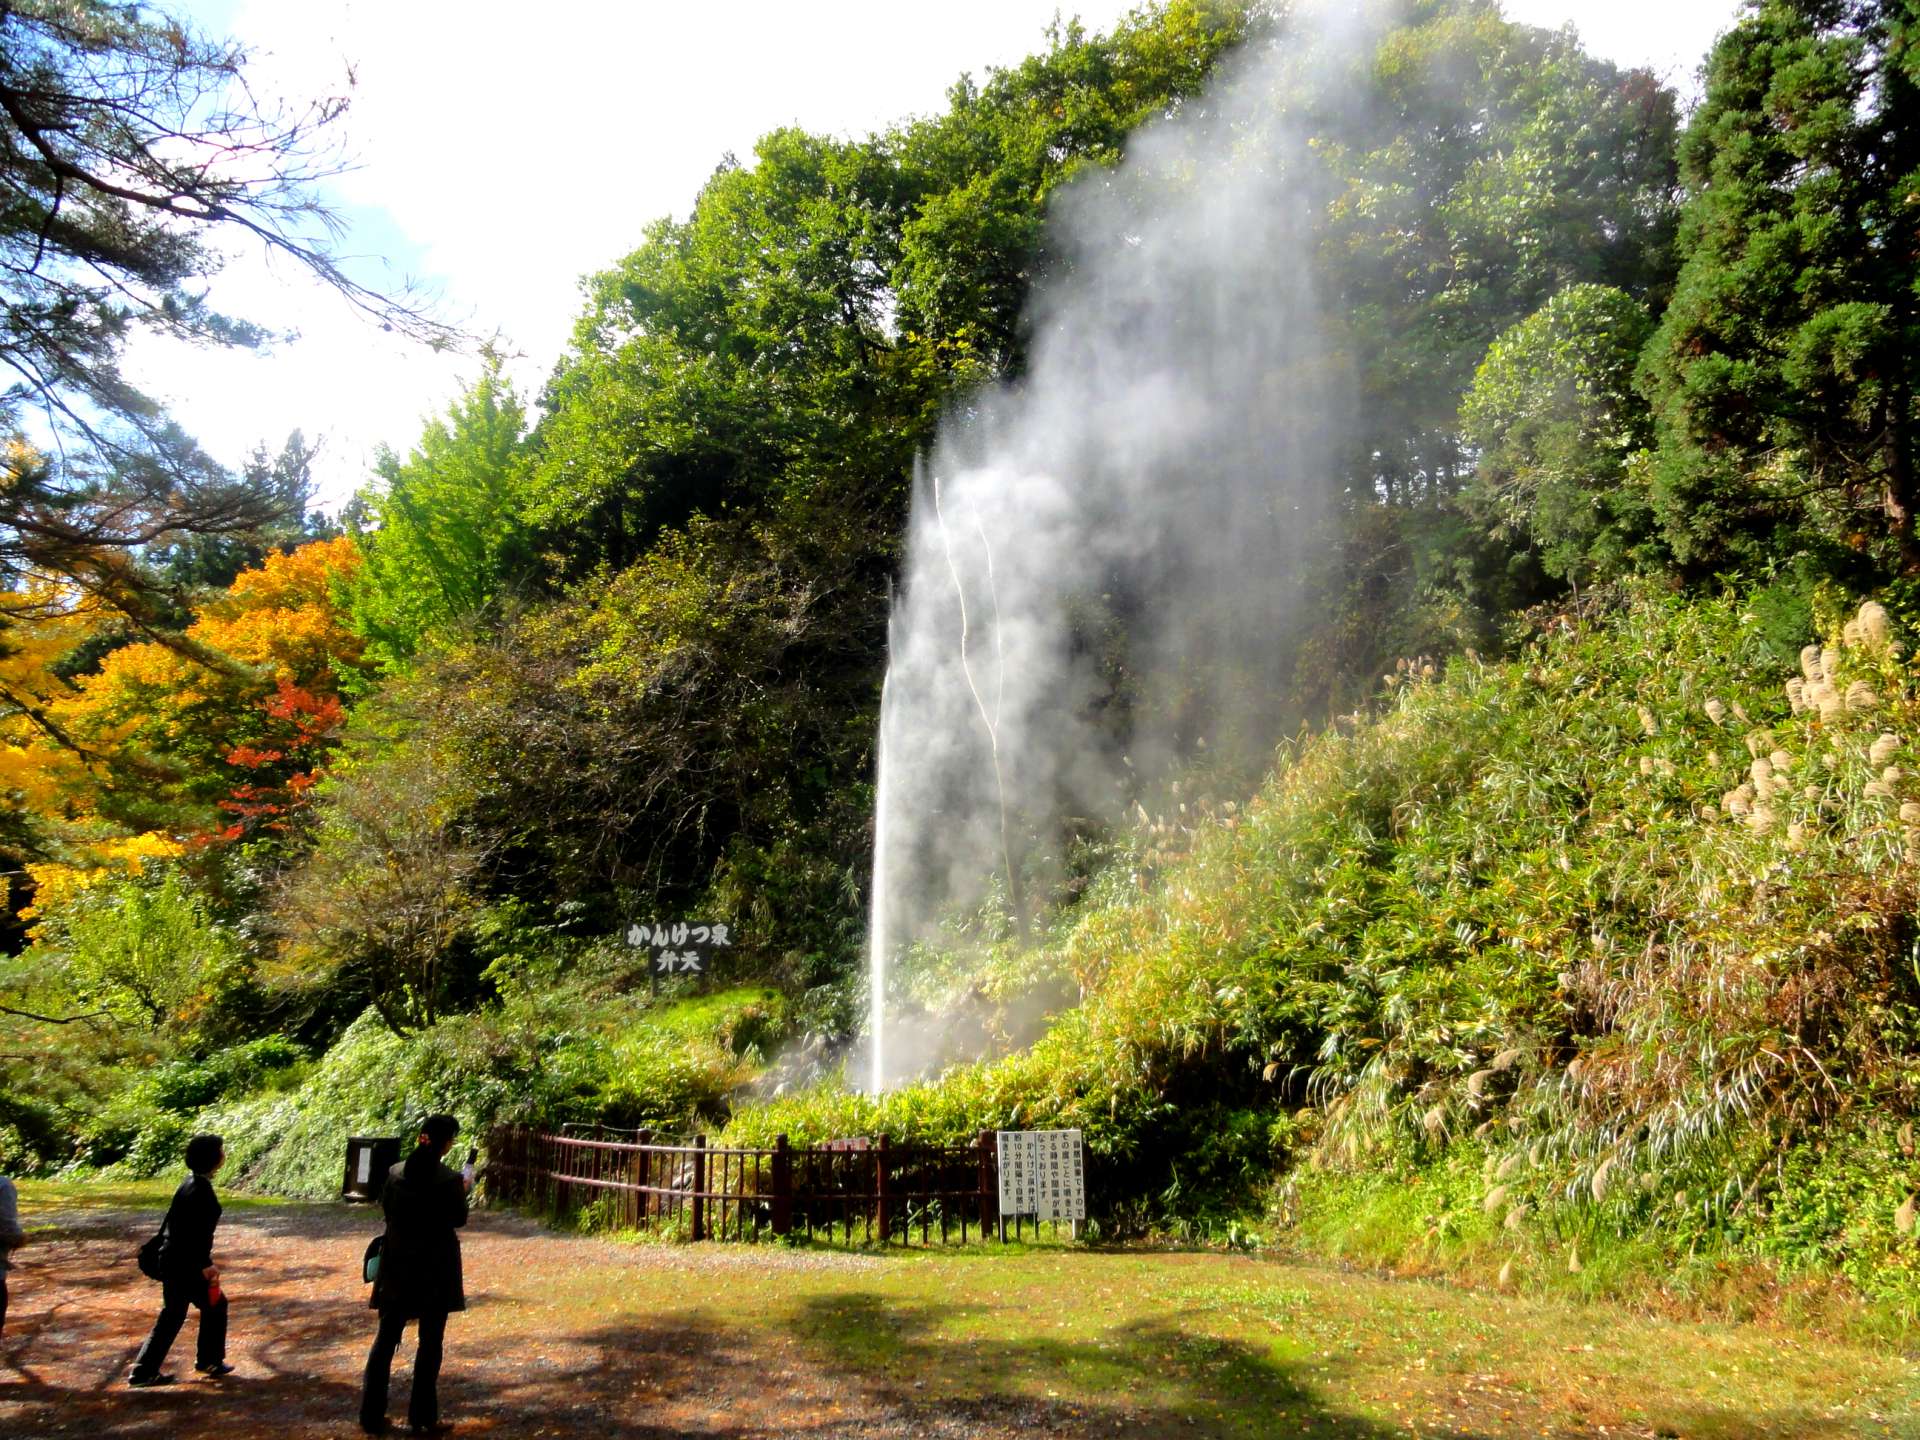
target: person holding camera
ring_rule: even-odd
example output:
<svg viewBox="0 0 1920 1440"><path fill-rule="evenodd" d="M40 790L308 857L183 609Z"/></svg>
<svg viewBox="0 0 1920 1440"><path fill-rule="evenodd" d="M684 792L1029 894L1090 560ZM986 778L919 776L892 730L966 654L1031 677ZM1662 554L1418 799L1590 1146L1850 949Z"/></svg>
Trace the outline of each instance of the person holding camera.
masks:
<svg viewBox="0 0 1920 1440"><path fill-rule="evenodd" d="M473 1182L472 1158L464 1171L456 1173L443 1163L459 1131L452 1115L434 1114L420 1122L416 1146L405 1161L390 1168L381 1197L386 1223L371 1304L381 1318L365 1369L360 1424L368 1434L384 1434L391 1429L386 1415L392 1359L409 1320L418 1326L408 1414L410 1428L417 1433L438 1433L444 1429L439 1419L437 1384L448 1314L465 1309L459 1230L468 1220L468 1194Z"/></svg>

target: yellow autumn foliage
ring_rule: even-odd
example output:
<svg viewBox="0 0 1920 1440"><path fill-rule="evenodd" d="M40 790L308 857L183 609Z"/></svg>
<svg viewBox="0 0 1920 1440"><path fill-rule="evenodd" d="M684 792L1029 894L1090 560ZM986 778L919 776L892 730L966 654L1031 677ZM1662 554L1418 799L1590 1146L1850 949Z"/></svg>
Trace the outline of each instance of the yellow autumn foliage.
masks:
<svg viewBox="0 0 1920 1440"><path fill-rule="evenodd" d="M75 863L48 862L27 864L25 868L35 887L34 902L19 912L23 919L38 920L93 885L116 876L138 877L148 860L168 859L183 852L184 846L177 840L154 831L127 836L107 838L82 847ZM40 925L28 930L31 938L40 938Z"/></svg>

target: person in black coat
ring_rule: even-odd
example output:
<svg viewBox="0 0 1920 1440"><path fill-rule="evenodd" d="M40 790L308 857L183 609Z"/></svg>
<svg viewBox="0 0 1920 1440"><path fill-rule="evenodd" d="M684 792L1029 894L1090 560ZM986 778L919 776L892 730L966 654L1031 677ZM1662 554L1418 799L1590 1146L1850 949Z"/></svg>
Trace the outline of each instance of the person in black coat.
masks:
<svg viewBox="0 0 1920 1440"><path fill-rule="evenodd" d="M417 1145L405 1161L390 1168L381 1196L386 1225L371 1304L381 1317L365 1370L360 1422L366 1432L379 1435L389 1429L386 1413L392 1360L408 1320L418 1322L418 1336L408 1411L409 1424L416 1433L439 1431L437 1381L448 1314L465 1308L460 1245L457 1230L467 1222L471 1171L457 1174L442 1163L459 1131L451 1115L430 1115L420 1124Z"/></svg>
<svg viewBox="0 0 1920 1440"><path fill-rule="evenodd" d="M226 1299L219 1287L219 1272L212 1259L213 1238L222 1210L210 1178L225 1160L222 1137L205 1133L192 1138L186 1148L186 1162L191 1174L174 1193L164 1224L166 1233L160 1254L163 1305L149 1337L137 1355L128 1383L137 1388L174 1384L174 1376L160 1370L191 1306L200 1309L195 1369L215 1378L232 1372L225 1359L228 1312Z"/></svg>

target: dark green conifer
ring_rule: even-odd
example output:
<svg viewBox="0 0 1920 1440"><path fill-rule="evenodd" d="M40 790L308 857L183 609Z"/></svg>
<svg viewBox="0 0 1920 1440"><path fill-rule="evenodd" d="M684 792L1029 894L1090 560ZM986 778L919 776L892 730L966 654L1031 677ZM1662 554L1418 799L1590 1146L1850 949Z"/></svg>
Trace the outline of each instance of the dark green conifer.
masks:
<svg viewBox="0 0 1920 1440"><path fill-rule="evenodd" d="M1847 546L1908 572L1920 571L1914 528L1914 365L1920 217L1920 62L1913 45L1920 12L1910 0L1759 0L1713 49L1704 100L1683 139L1682 269L1673 301L1644 359L1640 381L1655 407L1659 440L1652 500L1677 560L1697 574L1810 546Z"/></svg>

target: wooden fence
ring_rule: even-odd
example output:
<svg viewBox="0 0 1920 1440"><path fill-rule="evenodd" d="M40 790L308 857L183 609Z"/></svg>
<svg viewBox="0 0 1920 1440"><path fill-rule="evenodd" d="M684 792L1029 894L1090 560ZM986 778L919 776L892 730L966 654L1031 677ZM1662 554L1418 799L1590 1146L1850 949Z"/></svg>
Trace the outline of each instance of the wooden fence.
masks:
<svg viewBox="0 0 1920 1440"><path fill-rule="evenodd" d="M993 1131L964 1146L893 1146L884 1138L794 1148L780 1135L769 1149L713 1146L701 1135L685 1140L632 1131L632 1138L612 1138L607 1131L552 1134L519 1127L499 1127L489 1134L484 1182L492 1200L562 1218L587 1217L604 1228L656 1231L691 1239L749 1240L799 1235L847 1244L949 1244L973 1239L1038 1237L1041 1225L1030 1217L999 1215L997 1153Z"/></svg>

